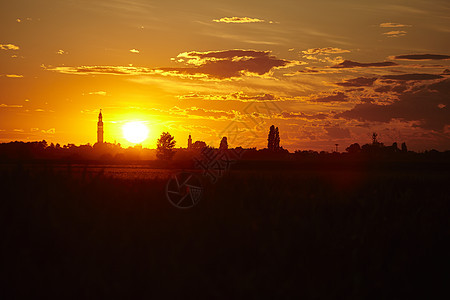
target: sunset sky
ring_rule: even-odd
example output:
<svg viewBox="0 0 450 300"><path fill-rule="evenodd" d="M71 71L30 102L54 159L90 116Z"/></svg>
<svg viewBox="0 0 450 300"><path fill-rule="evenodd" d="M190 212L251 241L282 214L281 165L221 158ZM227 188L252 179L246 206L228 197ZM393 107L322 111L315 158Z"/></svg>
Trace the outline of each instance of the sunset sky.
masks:
<svg viewBox="0 0 450 300"><path fill-rule="evenodd" d="M372 132L378 132L380 141L386 144L406 142L409 149L417 151L428 149L450 150L450 2L446 0L384 0L374 1L346 0L302 1L298 0L256 1L167 0L163 1L139 0L18 0L10 1L0 0L0 142L45 140L56 143L93 144L96 140L96 123L99 110L103 111L105 141L131 146L122 136L122 125L130 121L144 121L150 130L150 136L142 145L153 149L161 132L168 131L174 136L178 146L186 147L188 135L217 147L222 136L227 136L231 147L239 146L263 148L267 145L268 128L273 124L279 127L282 147L292 150L331 150L337 142L342 152L352 142L370 143Z"/></svg>

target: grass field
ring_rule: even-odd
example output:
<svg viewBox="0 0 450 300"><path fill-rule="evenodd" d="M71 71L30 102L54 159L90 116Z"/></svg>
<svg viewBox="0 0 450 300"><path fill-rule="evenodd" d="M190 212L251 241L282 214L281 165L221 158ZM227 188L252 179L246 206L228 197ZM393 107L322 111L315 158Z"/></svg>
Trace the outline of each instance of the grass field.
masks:
<svg viewBox="0 0 450 300"><path fill-rule="evenodd" d="M50 298L163 298L258 299L262 298L283 299L301 298L322 299L402 299L416 297L431 299L447 291L449 280L449 171L426 169L329 170L310 166L306 169L292 168L288 170L241 169L228 172L214 184L204 180L205 192L200 204L189 210L178 210L167 201L164 190L167 178L137 179L115 178L101 172L75 177L71 172L49 168L42 170L16 168L1 173L1 281L3 286L0 292L1 299L33 298L40 294Z"/></svg>

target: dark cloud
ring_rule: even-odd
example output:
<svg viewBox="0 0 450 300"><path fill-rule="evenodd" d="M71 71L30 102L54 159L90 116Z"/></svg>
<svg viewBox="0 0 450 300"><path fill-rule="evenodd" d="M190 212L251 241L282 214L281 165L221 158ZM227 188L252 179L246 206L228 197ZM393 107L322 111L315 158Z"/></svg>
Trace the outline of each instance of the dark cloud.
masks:
<svg viewBox="0 0 450 300"><path fill-rule="evenodd" d="M375 82L377 78L375 77L371 78L363 77L357 77L359 78L350 79L340 83L335 83L340 86L351 87L357 87L368 86L372 86L374 82Z"/></svg>
<svg viewBox="0 0 450 300"><path fill-rule="evenodd" d="M364 91L365 89L361 87L358 88L356 88L344 90L347 92L353 92L360 91Z"/></svg>
<svg viewBox="0 0 450 300"><path fill-rule="evenodd" d="M361 63L353 61L347 60L345 60L345 61L336 65L331 67L332 68L345 68L364 67L386 67L399 65L397 63L388 61L383 62L367 63Z"/></svg>
<svg viewBox="0 0 450 300"><path fill-rule="evenodd" d="M348 96L344 93L342 92L338 92L331 95L322 97L314 98L316 99L311 99L311 101L318 102L345 102L348 100Z"/></svg>
<svg viewBox="0 0 450 300"><path fill-rule="evenodd" d="M227 51L191 52L185 52L177 56L178 61L182 61L189 65L193 65L193 67L171 68L161 68L160 70L167 72L174 72L183 75L205 75L212 78L222 79L242 76L246 72L259 75L263 75L275 68L285 67L298 64L300 62L279 59L272 55L270 51L240 50L225 50Z"/></svg>
<svg viewBox="0 0 450 300"><path fill-rule="evenodd" d="M338 126L333 126L335 127L325 127L325 129L327 132L328 136L329 136L334 139L350 138L350 132L348 128L342 128Z"/></svg>
<svg viewBox="0 0 450 300"><path fill-rule="evenodd" d="M398 80L404 81L419 80L431 80L443 78L443 76L434 74L433 74L414 73L416 74L411 74L391 75L386 75L382 76L383 79Z"/></svg>
<svg viewBox="0 0 450 300"><path fill-rule="evenodd" d="M374 89L375 92L382 93L386 93L391 91L392 89L393 88L389 85L385 85L378 87Z"/></svg>
<svg viewBox="0 0 450 300"><path fill-rule="evenodd" d="M448 55L428 54L414 54L410 55L402 55L394 56L393 59L400 60L441 60L450 59L450 56Z"/></svg>
<svg viewBox="0 0 450 300"><path fill-rule="evenodd" d="M447 99L448 97L449 99L448 95L450 95L450 79L445 79L447 80L443 80L436 83L431 84L428 86L429 90L439 92L437 93L447 94Z"/></svg>
<svg viewBox="0 0 450 300"><path fill-rule="evenodd" d="M433 84L423 85L410 91L405 92L399 95L397 101L387 105L380 105L372 103L368 103L356 104L354 108L339 114L336 116L348 119L356 119L362 121L366 121L389 122L394 119L401 119L407 121L414 121L418 123L418 127L431 130L443 131L446 125L450 125L450 97L448 96L450 92L450 78Z"/></svg>

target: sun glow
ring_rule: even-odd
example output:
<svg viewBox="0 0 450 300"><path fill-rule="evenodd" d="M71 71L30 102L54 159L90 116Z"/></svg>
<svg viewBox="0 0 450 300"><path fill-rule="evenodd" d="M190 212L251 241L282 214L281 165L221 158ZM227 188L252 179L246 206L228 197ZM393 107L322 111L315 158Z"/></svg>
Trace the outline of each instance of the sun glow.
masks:
<svg viewBox="0 0 450 300"><path fill-rule="evenodd" d="M136 121L132 121L134 122L129 122L123 125L122 129L124 138L131 143L137 144L142 142L147 139L149 132L149 130L147 126L142 122Z"/></svg>

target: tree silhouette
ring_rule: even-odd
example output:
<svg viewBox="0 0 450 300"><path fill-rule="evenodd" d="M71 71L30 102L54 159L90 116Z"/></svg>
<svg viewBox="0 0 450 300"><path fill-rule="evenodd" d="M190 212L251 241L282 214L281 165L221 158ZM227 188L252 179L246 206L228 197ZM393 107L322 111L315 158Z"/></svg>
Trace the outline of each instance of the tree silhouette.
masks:
<svg viewBox="0 0 450 300"><path fill-rule="evenodd" d="M227 137L223 137L220 143L219 150L227 150L228 148L228 146Z"/></svg>
<svg viewBox="0 0 450 300"><path fill-rule="evenodd" d="M280 149L280 144L279 146L280 142L279 131L278 127L276 127L275 130L274 145L274 149L272 149L276 151Z"/></svg>
<svg viewBox="0 0 450 300"><path fill-rule="evenodd" d="M270 128L268 138L268 150L273 151L281 150L280 149L280 145L279 129L273 125Z"/></svg>
<svg viewBox="0 0 450 300"><path fill-rule="evenodd" d="M271 125L268 136L268 144L267 148L270 150L272 150L274 149L275 137L275 129L274 125Z"/></svg>
<svg viewBox="0 0 450 300"><path fill-rule="evenodd" d="M358 143L354 143L352 144L348 147L345 149L348 153L352 154L355 153L359 153L361 150L361 148L359 144Z"/></svg>
<svg viewBox="0 0 450 300"><path fill-rule="evenodd" d="M404 141L401 145L401 151L404 152L408 152L407 147L405 142Z"/></svg>
<svg viewBox="0 0 450 300"><path fill-rule="evenodd" d="M171 136L169 132L163 132L160 137L157 141L157 153L156 155L158 159L165 160L171 160L172 158L175 153L173 149L175 147L176 141L175 141L173 136Z"/></svg>
<svg viewBox="0 0 450 300"><path fill-rule="evenodd" d="M191 149L194 150L202 150L202 149L207 147L207 144L203 141L196 141L192 144Z"/></svg>

